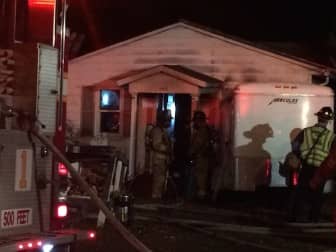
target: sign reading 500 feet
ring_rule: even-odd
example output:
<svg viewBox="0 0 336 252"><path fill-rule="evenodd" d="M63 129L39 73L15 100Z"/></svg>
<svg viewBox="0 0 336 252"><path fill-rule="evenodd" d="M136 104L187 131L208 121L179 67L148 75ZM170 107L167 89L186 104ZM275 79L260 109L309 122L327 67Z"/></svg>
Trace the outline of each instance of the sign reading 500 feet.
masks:
<svg viewBox="0 0 336 252"><path fill-rule="evenodd" d="M13 209L1 210L1 228L4 229L17 227L31 225L32 223L32 209L30 208L23 208L19 209Z"/></svg>

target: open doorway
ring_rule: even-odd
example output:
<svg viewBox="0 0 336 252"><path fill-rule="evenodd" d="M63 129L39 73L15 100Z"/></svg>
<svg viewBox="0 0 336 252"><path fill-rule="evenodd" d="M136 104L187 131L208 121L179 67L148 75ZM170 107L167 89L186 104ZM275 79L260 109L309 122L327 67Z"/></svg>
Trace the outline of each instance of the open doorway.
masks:
<svg viewBox="0 0 336 252"><path fill-rule="evenodd" d="M190 129L191 107L191 96L188 94L161 94L159 100L159 105L157 110L169 110L172 116L171 124L168 130L169 135L173 141L174 145L174 153L177 169L178 171L183 167L185 162L187 158L187 150L189 149L190 135Z"/></svg>
<svg viewBox="0 0 336 252"><path fill-rule="evenodd" d="M171 167L172 172L177 175L179 175L175 177L177 186L181 194L183 189L183 184L185 180L186 171L187 163L189 158L188 153L190 143L191 131L190 127L191 111L191 96L188 94L174 94L175 112L173 129L174 131L174 161Z"/></svg>
<svg viewBox="0 0 336 252"><path fill-rule="evenodd" d="M159 94L159 102L158 106L157 111L164 110L169 110L171 114L172 118L170 126L167 130L170 137L172 141L174 149L174 158L173 162L170 166L170 172L173 176L174 181L180 194L182 193L185 187L184 183L185 183L187 174L186 170L189 159L188 152L190 146L191 131L190 127L191 111L191 96L188 94Z"/></svg>
<svg viewBox="0 0 336 252"><path fill-rule="evenodd" d="M170 126L168 129L169 136L174 144L174 151L175 161L172 167L173 170L179 173L183 171L187 157L187 151L189 147L190 135L190 127L189 129L191 113L191 96L188 94L141 94L139 98L137 125L137 133L136 164L137 173L142 173L147 170L145 159L147 159L145 150L146 132L156 124L156 117L157 111L168 109L171 111L172 118Z"/></svg>
<svg viewBox="0 0 336 252"><path fill-rule="evenodd" d="M171 121L170 126L167 130L169 135L172 141L173 140L174 142L175 136L175 123L176 111L175 94L159 94L159 102L157 107L157 111L167 110L169 111L172 118Z"/></svg>

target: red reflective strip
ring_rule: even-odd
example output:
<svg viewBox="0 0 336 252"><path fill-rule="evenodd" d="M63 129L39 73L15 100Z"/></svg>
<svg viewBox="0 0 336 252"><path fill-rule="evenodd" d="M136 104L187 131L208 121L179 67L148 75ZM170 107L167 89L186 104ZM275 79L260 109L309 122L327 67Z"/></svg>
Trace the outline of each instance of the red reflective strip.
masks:
<svg viewBox="0 0 336 252"><path fill-rule="evenodd" d="M271 173L270 169L271 171L271 161L268 159L266 159L265 162L265 173L266 177L269 177L270 175L270 171Z"/></svg>
<svg viewBox="0 0 336 252"><path fill-rule="evenodd" d="M58 163L58 174L62 176L66 176L68 173L66 166L62 163Z"/></svg>
<svg viewBox="0 0 336 252"><path fill-rule="evenodd" d="M292 182L295 187L298 183L298 173L296 172L294 172L292 178Z"/></svg>

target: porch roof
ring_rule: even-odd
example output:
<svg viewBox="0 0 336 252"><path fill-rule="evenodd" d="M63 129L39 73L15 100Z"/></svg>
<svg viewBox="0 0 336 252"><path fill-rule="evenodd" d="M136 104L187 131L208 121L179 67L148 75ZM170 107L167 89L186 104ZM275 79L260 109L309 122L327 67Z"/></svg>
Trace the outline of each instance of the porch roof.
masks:
<svg viewBox="0 0 336 252"><path fill-rule="evenodd" d="M182 80L187 82L200 88L216 88L223 82L220 80L193 70L180 65L160 65L141 70L133 71L127 75L123 75L121 78L117 78L116 82L118 86L123 86L139 80L148 78L155 75L162 74L170 76L174 78Z"/></svg>

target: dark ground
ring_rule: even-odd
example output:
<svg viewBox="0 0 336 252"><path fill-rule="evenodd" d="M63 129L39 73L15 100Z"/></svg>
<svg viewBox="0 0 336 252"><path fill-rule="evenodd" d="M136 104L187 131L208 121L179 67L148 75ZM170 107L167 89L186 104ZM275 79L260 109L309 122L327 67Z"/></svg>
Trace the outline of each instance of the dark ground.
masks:
<svg viewBox="0 0 336 252"><path fill-rule="evenodd" d="M181 202L180 197L176 201L174 184L178 187L179 183L170 183L168 189L169 189L164 201L159 204L149 199L151 188L151 177L144 175L139 177L132 184L126 185L127 191L132 193L134 197L134 219L127 227L139 240L153 252L170 252L191 251L196 252L215 251L271 251L275 252L284 251L307 252L311 251L322 252L332 251L336 247L335 230L334 225L331 220L334 204L334 195L327 195L323 210L323 222L329 222L329 226L325 227L313 225L302 227L296 227L286 226L286 217L285 213L290 193L282 188L274 189L261 189L256 192L239 192L223 191L219 193L216 202L209 200L203 202L193 201ZM104 228L97 231L97 239L94 244L86 243L81 245L76 251L105 252L111 251L124 252L136 251L107 223ZM88 218L93 212L95 216L97 212L91 205L89 200L79 201L74 202L73 208L78 210L70 220L78 220L71 224L75 227L96 229L96 218ZM102 183L97 180L92 181L92 173L88 173L89 182L95 182L98 189ZM88 165L93 172L99 163L95 160Z"/></svg>
<svg viewBox="0 0 336 252"><path fill-rule="evenodd" d="M195 251L193 252L220 251L296 251L294 252L306 251L336 251L335 229L331 223L334 195L327 195L323 210L323 223L328 222L331 226L328 230L314 225L308 228L315 233L305 233L308 229L303 228L297 229L283 228L286 222L284 213L288 196L287 192L275 190L271 191L261 191L257 193L242 193L224 192L220 194L216 204L209 202L186 202L177 204L172 201L168 204L152 204L144 198L136 198L134 204L134 217L132 223L126 227L152 251L163 252ZM94 252L111 251L130 252L135 251L108 223L103 229L98 231L97 242L90 251ZM208 226L187 223L183 222L190 219L203 222L220 223L225 227L233 228L234 230L214 231ZM95 220L80 221L81 226L95 227ZM77 251L88 251L86 246L85 250L80 249ZM236 230L238 226L241 230Z"/></svg>

